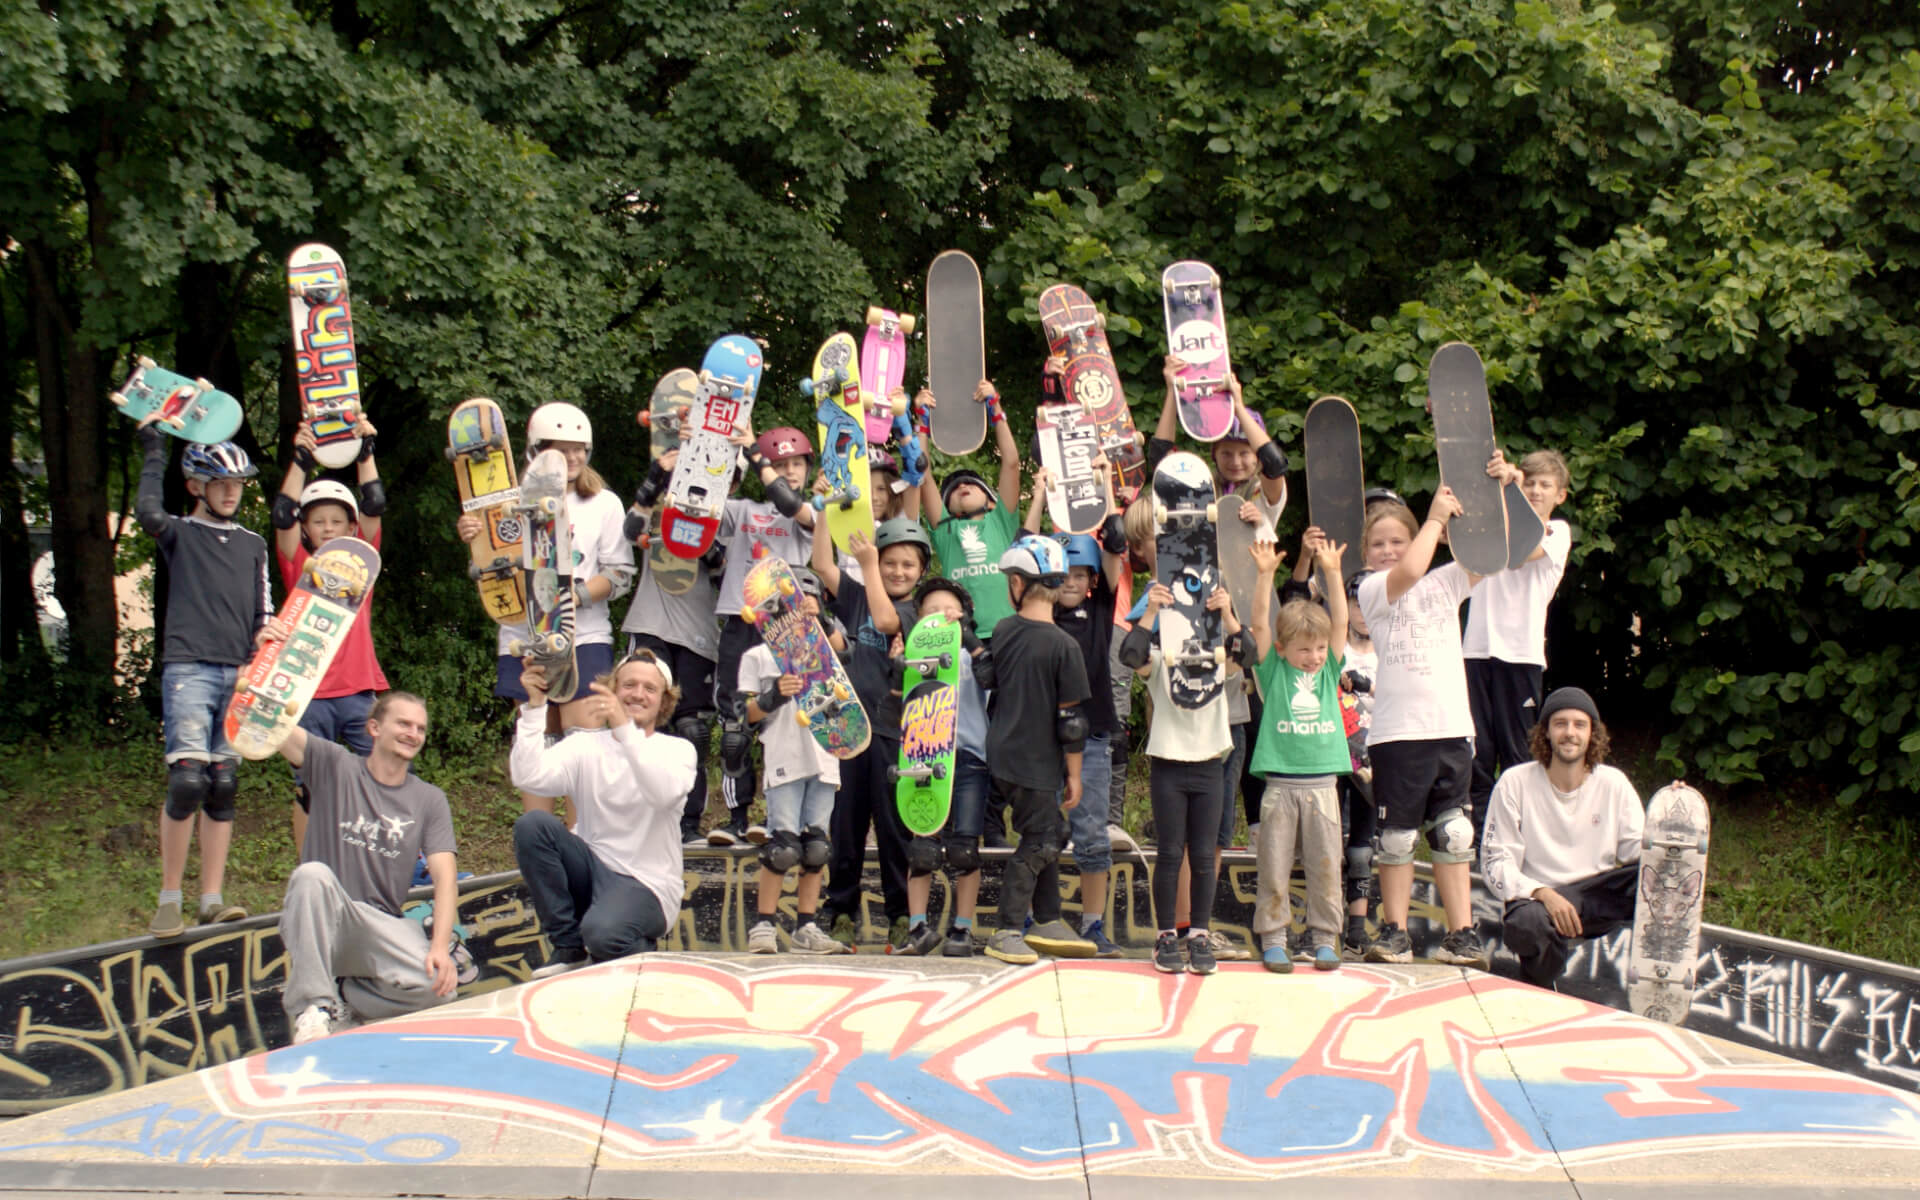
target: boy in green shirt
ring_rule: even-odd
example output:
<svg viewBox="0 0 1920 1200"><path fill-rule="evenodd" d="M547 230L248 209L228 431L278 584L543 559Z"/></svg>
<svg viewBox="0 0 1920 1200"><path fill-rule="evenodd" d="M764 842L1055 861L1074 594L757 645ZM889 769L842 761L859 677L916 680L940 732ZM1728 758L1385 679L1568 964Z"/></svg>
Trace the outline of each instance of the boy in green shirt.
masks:
<svg viewBox="0 0 1920 1200"><path fill-rule="evenodd" d="M1000 557L1020 534L1020 453L991 381L981 380L972 399L986 406L1000 462L997 498L980 473L964 468L950 472L936 489L930 473L921 481L922 507L943 575L966 589L973 603L975 634L983 641L989 641L997 624L1014 613L999 565ZM922 390L915 403L924 410L934 400L930 392Z"/></svg>

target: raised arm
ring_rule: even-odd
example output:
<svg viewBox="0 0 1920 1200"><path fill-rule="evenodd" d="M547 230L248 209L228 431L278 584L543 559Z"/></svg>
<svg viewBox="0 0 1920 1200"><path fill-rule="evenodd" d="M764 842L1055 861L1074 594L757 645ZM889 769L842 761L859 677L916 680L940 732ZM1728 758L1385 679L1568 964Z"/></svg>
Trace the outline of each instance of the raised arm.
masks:
<svg viewBox="0 0 1920 1200"><path fill-rule="evenodd" d="M1388 572L1385 583L1387 603L1394 604L1428 571L1448 519L1462 514L1464 510L1451 488L1442 485L1436 493L1427 518L1400 559Z"/></svg>
<svg viewBox="0 0 1920 1200"><path fill-rule="evenodd" d="M1255 541L1250 551L1257 569L1256 592L1249 620L1257 661L1264 661L1272 648L1273 640L1273 578L1283 557L1275 542Z"/></svg>

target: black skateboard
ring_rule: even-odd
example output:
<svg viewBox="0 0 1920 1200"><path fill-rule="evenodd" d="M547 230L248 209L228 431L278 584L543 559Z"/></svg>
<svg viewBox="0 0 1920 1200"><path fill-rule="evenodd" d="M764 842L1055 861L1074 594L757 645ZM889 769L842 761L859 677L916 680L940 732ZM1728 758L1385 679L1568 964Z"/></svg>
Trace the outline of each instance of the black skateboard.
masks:
<svg viewBox="0 0 1920 1200"><path fill-rule="evenodd" d="M1363 460L1357 416L1351 404L1339 396L1323 396L1311 404L1305 419L1306 473L1310 521L1337 544L1345 546L1341 562L1342 577L1351 579L1360 571L1365 553L1362 540L1365 517Z"/></svg>
<svg viewBox="0 0 1920 1200"><path fill-rule="evenodd" d="M1203 460L1185 451L1168 453L1155 470L1152 483L1156 524L1156 581L1171 589L1175 602L1158 616L1158 643L1167 666L1169 696L1181 708L1198 709L1220 694L1225 685L1224 625L1220 612L1206 608L1207 599L1223 584L1218 559L1215 524L1218 517L1212 475Z"/></svg>
<svg viewBox="0 0 1920 1200"><path fill-rule="evenodd" d="M1429 367L1429 390L1441 482L1452 489L1464 511L1448 523L1448 542L1454 559L1475 575L1486 576L1504 569L1508 565L1507 510L1500 483L1486 473L1496 445L1483 364L1477 352L1463 342L1446 343L1435 352Z"/></svg>

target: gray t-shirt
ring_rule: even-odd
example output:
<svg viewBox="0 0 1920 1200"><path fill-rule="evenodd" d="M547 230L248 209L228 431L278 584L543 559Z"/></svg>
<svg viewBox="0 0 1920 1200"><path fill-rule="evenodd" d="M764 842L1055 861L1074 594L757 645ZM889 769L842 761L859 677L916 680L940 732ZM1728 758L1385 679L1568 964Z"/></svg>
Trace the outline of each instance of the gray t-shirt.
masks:
<svg viewBox="0 0 1920 1200"><path fill-rule="evenodd" d="M717 538L727 545L726 564L718 595L717 614L722 617L738 615L742 607L744 578L750 568L764 557L777 556L792 566L808 566L812 551L812 530L787 517L781 516L770 502L733 498L726 501Z"/></svg>
<svg viewBox="0 0 1920 1200"><path fill-rule="evenodd" d="M671 645L684 647L705 660L716 661L718 656L717 589L705 564L696 564L693 586L683 594L669 593L660 588L656 575L650 566L643 568L634 589L631 604L621 628L623 632L644 634L658 638Z"/></svg>
<svg viewBox="0 0 1920 1200"><path fill-rule="evenodd" d="M311 810L301 861L321 862L332 870L349 896L399 916L419 857L456 850L449 806L443 791L411 774L397 787L375 781L364 759L338 744L309 737L300 771L311 793Z"/></svg>

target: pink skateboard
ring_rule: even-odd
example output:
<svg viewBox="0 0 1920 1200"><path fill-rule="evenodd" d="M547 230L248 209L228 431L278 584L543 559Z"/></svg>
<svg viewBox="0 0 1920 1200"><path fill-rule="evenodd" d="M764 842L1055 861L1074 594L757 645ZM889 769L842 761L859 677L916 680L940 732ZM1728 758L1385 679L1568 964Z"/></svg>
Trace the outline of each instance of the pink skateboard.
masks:
<svg viewBox="0 0 1920 1200"><path fill-rule="evenodd" d="M904 382L906 363L906 336L915 329L916 317L870 306L866 313L867 328L864 335L859 364L866 435L870 445L884 445L892 433L894 414L888 397Z"/></svg>

